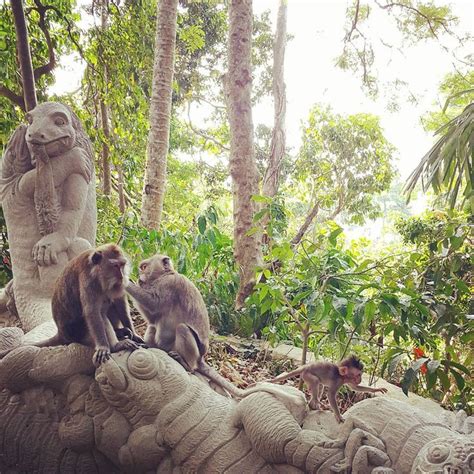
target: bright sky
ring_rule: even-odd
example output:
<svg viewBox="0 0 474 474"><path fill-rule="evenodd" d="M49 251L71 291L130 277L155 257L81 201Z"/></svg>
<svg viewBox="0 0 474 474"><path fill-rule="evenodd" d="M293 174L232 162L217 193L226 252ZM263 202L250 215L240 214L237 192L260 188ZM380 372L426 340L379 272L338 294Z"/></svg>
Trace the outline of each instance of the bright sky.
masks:
<svg viewBox="0 0 474 474"><path fill-rule="evenodd" d="M424 42L400 52L378 46L376 50L377 58L387 59L378 63L380 67L378 71L380 79L386 81L398 78L407 81L411 92L415 93L419 103L415 105L400 100L400 110L391 114L387 109L387 97L381 97L375 102L368 98L361 89L361 80L350 72L344 72L334 65L335 59L342 51L347 0L288 0L288 33L294 37L287 46L286 54L285 73L287 88L287 143L296 151L300 142L300 124L307 116L312 105L318 102L330 104L335 111L342 114L368 112L380 115L386 136L398 149L398 166L402 179L406 178L423 155L435 141L432 135L426 134L421 127L420 116L433 107L433 103L439 100L437 93L439 83L447 73L453 71L452 58L434 42ZM78 88L82 68L69 57L67 63L55 73L57 80L53 89L55 93L70 92ZM392 20L374 4L372 9L371 32L375 38L382 37L385 43L395 42L398 34ZM474 32L474 2L470 0L455 0L450 3L454 12L460 19L460 32ZM271 126L273 119L273 108L270 98L254 109L254 124L265 123ZM254 12L259 13L269 8L272 12L272 21L274 26L279 0L254 0ZM465 45L465 54L474 52L474 44ZM442 43L451 48L455 45L444 38ZM435 0L436 6L445 3Z"/></svg>
<svg viewBox="0 0 474 474"><path fill-rule="evenodd" d="M289 146L298 147L300 142L300 122L307 117L312 105L318 102L330 104L335 111L342 114L369 112L379 115L387 137L399 151L397 164L402 178L406 178L424 154L434 142L432 135L426 134L421 127L420 116L428 110L433 109L433 103L438 100L437 92L439 84L447 72L453 71L452 59L434 43L423 43L388 57L390 50L381 47L376 50L376 54L387 56L387 61L379 72L380 79L388 81L398 77L408 82L411 91L415 92L419 102L417 106L401 101L399 112L391 113L386 109L387 99L382 97L375 102L368 98L361 89L361 79L334 66L335 58L341 54L347 4L346 0L288 0L288 33L295 37L287 46L285 64L288 103L287 112L287 138ZM375 4L371 11L374 36L382 36L385 42L393 42L397 37L397 32L385 15ZM460 17L460 27L462 31L474 33L474 2L470 0L450 1L455 14ZM272 9L274 25L278 0L254 0L254 12ZM268 115L268 106L255 109L254 122L264 121L271 125L274 114ZM466 45L464 53L474 53L474 44ZM436 6L445 3L435 0ZM442 43L450 45L446 40Z"/></svg>

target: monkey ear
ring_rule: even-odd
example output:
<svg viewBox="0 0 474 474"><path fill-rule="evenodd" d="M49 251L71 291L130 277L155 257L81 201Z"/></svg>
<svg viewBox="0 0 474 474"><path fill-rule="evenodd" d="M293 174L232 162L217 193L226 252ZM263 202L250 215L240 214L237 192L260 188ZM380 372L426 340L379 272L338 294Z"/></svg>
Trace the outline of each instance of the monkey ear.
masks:
<svg viewBox="0 0 474 474"><path fill-rule="evenodd" d="M170 264L170 258L168 257L164 257L162 260L164 268L167 269L169 269L171 265Z"/></svg>
<svg viewBox="0 0 474 474"><path fill-rule="evenodd" d="M344 366L339 366L341 367L338 367L339 374L344 377L345 376L347 375L349 371L348 367Z"/></svg>
<svg viewBox="0 0 474 474"><path fill-rule="evenodd" d="M92 254L91 259L92 264L96 265L100 263L103 257L101 252L99 251L97 251Z"/></svg>

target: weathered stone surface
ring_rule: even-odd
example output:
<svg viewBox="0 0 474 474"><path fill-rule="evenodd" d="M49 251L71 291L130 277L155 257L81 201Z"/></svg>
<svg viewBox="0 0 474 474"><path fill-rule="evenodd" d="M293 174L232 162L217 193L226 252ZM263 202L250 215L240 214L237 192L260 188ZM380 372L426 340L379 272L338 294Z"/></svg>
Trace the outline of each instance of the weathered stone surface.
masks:
<svg viewBox="0 0 474 474"><path fill-rule="evenodd" d="M263 385L261 391L249 395L239 402L220 396L199 378L186 372L177 362L158 349L149 349L113 354L111 359L94 372L91 360L92 349L75 344L41 349L24 346L16 349L0 361L0 472L23 472L59 470L63 473L82 472L219 472L252 473L256 472L313 473L345 472L364 473L425 473L435 466L440 471L449 464L453 472L465 473L472 472L474 460L474 440L472 434L463 434L470 425L465 415L454 416L454 423L451 427L442 420L401 402L381 396L358 403L345 414L345 424L338 425L330 412L308 412L303 394L295 389Z"/></svg>
<svg viewBox="0 0 474 474"><path fill-rule="evenodd" d="M0 296L0 313L18 315L22 326L27 331L51 319L50 300L55 280L68 261L77 254L95 244L96 224L96 212L94 162L91 144L75 114L65 105L52 102L47 102L39 105L27 115L30 124L19 126L10 139L3 159L0 182L0 199L7 225L14 284L8 286Z"/></svg>

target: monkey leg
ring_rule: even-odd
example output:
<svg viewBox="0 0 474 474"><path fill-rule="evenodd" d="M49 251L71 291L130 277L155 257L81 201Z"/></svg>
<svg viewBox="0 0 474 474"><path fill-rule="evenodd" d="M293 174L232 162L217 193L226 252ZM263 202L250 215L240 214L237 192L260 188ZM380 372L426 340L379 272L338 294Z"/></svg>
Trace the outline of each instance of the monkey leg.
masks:
<svg viewBox="0 0 474 474"><path fill-rule="evenodd" d="M307 385L311 393L311 398L309 403L309 407L314 410L320 410L320 397L322 393L323 387L318 377L310 373L305 373L302 377L304 381Z"/></svg>
<svg viewBox="0 0 474 474"><path fill-rule="evenodd" d="M179 354L186 364L187 365L181 364L191 372L194 372L198 367L198 363L201 356L194 334L186 324L182 323L177 325L176 329L175 348L174 346L175 352Z"/></svg>
<svg viewBox="0 0 474 474"><path fill-rule="evenodd" d="M149 346L150 347L157 347L156 336L156 326L152 324L149 324L147 328L145 333L144 340L145 344Z"/></svg>

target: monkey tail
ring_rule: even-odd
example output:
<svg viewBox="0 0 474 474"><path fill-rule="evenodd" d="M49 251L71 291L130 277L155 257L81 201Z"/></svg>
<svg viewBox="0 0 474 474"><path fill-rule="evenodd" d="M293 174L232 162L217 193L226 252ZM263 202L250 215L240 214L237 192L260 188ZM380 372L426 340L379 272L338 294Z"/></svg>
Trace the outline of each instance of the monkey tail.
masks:
<svg viewBox="0 0 474 474"><path fill-rule="evenodd" d="M60 338L59 334L56 334L56 335L42 341L30 343L28 344L30 345L38 347L48 347L61 345L66 344L64 340Z"/></svg>
<svg viewBox="0 0 474 474"><path fill-rule="evenodd" d="M266 381L272 383L281 382L286 380L297 376L301 374L304 369L304 365L286 374L282 374L272 379Z"/></svg>
<svg viewBox="0 0 474 474"><path fill-rule="evenodd" d="M218 385L227 391L232 397L239 399L245 397L245 391L240 389L235 386L221 375L215 370L211 367L203 360L201 360L196 371L205 376Z"/></svg>

